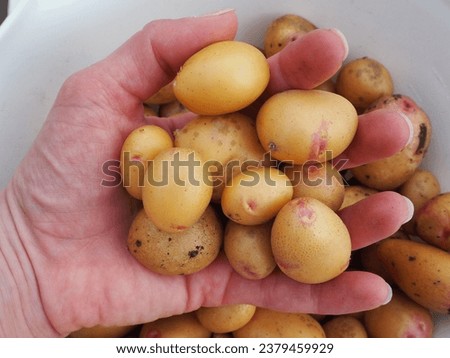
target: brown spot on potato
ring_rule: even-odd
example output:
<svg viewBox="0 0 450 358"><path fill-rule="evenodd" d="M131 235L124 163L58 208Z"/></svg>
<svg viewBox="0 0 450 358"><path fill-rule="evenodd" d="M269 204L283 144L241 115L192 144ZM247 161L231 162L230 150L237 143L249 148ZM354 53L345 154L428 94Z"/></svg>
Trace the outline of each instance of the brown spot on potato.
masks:
<svg viewBox="0 0 450 358"><path fill-rule="evenodd" d="M408 261L415 261L416 259L416 257L414 256L409 256L408 259Z"/></svg>
<svg viewBox="0 0 450 358"><path fill-rule="evenodd" d="M135 244L137 247L141 247L142 243L140 240L136 240Z"/></svg>
<svg viewBox="0 0 450 358"><path fill-rule="evenodd" d="M419 139L419 143L417 148L415 154L420 154L422 153L426 143L427 135L427 126L423 123L421 123L419 127L419 133L418 137Z"/></svg>

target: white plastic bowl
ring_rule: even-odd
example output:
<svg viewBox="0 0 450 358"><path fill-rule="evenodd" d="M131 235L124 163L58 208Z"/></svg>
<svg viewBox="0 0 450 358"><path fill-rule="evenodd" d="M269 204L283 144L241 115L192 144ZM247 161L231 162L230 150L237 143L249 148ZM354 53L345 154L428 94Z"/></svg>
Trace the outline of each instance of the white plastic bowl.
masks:
<svg viewBox="0 0 450 358"><path fill-rule="evenodd" d="M264 31L268 23L277 16L287 13L296 13L302 15L321 27L337 27L346 35L350 46L349 59L366 55L378 59L390 69L396 85L396 92L410 96L429 114L434 128L432 143L423 166L433 171L440 180L443 191L450 191L450 105L450 46L450 0L398 0L394 2L387 0L335 0L190 0L95 0L17 0L12 12L0 28L0 188L4 187L37 134L62 82L72 73L106 56L150 20L160 18L171 18L208 13L224 8L236 8L240 22L239 39L261 46ZM450 337L450 315L435 317L436 327L435 337Z"/></svg>

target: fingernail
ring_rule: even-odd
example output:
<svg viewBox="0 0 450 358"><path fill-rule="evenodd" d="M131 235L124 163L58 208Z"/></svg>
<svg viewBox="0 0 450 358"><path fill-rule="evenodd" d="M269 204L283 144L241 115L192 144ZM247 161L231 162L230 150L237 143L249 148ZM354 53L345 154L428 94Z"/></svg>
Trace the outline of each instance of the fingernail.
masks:
<svg viewBox="0 0 450 358"><path fill-rule="evenodd" d="M414 129L413 125L411 121L407 115L401 112L397 112L405 121L407 124L409 128L409 137L405 147L407 146L413 141L414 137Z"/></svg>
<svg viewBox="0 0 450 358"><path fill-rule="evenodd" d="M347 57L349 53L349 46L346 38L344 34L339 30L335 28L331 28L330 31L334 32L336 34L340 37L345 49L345 54L343 60L344 61Z"/></svg>
<svg viewBox="0 0 450 358"><path fill-rule="evenodd" d="M412 218L414 214L414 205L412 201L408 198L405 196L403 196L404 199L407 205L408 210L408 214L406 220L402 223L404 224L410 221Z"/></svg>
<svg viewBox="0 0 450 358"><path fill-rule="evenodd" d="M388 289L388 291L386 299L383 304L384 305L388 304L391 300L393 296L393 291L390 285L387 285Z"/></svg>
<svg viewBox="0 0 450 358"><path fill-rule="evenodd" d="M235 9L231 8L227 8L211 13L204 14L199 17L207 17L223 15L224 14L235 11Z"/></svg>

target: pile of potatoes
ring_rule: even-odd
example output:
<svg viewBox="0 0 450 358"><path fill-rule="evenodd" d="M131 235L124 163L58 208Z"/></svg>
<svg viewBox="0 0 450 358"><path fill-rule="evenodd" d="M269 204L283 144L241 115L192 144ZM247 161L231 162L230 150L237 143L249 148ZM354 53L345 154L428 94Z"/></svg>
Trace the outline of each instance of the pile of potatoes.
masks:
<svg viewBox="0 0 450 358"><path fill-rule="evenodd" d="M266 60L297 38L317 28L311 22L297 15L290 14L275 19L267 29L263 51L240 41L224 41L208 46L191 57L182 67L174 80L145 102L146 115L170 116L190 111L199 115L172 135L155 126L148 125L135 129L125 141L121 153L122 175L124 186L131 196L142 201L143 207L132 223L127 243L130 253L146 268L163 275L188 275L204 269L223 251L234 270L246 279L259 280L279 269L290 278L303 283L315 284L331 280L349 268L351 250L350 234L336 212L380 191L395 190L411 199L415 208L415 216L397 234L352 254L352 269L363 269L380 275L394 287L392 302L373 310L349 315L324 317L300 313L282 313L246 304L217 307L203 307L194 312L162 319L139 326L137 336L148 337L432 337L433 327L431 312L450 313L450 193L441 193L439 183L434 175L420 166L431 140L431 124L425 112L408 96L395 94L393 81L388 70L379 61L366 57L349 60L334 78L311 90L290 90L272 96L262 104L255 118L245 111L263 94L271 74ZM399 111L410 118L414 131L414 137L401 152L391 157L340 173L329 162L344 151L351 142L356 132L359 115L380 108Z"/></svg>

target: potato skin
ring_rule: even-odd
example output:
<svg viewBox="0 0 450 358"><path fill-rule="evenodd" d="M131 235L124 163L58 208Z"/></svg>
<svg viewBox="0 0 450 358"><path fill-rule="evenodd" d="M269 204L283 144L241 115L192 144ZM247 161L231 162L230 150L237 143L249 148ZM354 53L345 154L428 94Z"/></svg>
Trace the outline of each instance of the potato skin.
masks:
<svg viewBox="0 0 450 358"><path fill-rule="evenodd" d="M416 221L416 232L420 238L429 243L446 251L450 252L450 193L443 193L431 199L417 212Z"/></svg>
<svg viewBox="0 0 450 358"><path fill-rule="evenodd" d="M211 332L206 328L200 324L196 317L194 312L171 316L147 323L142 326L140 334L140 338L208 338L211 336Z"/></svg>
<svg viewBox="0 0 450 358"><path fill-rule="evenodd" d="M258 307L249 323L237 330L233 332L234 337L239 338L325 338L325 334L321 325L314 319L310 315L301 313L292 313L280 312Z"/></svg>
<svg viewBox="0 0 450 358"><path fill-rule="evenodd" d="M349 185L351 186L346 186L344 190L344 197L340 209L343 209L356 203L378 192L377 190L373 189L360 185Z"/></svg>
<svg viewBox="0 0 450 358"><path fill-rule="evenodd" d="M204 172L205 163L200 155L192 149L186 148L171 148L161 152L149 163L142 191L142 199L145 212L159 229L173 233L185 230L190 227L199 219L210 202L212 195L212 186Z"/></svg>
<svg viewBox="0 0 450 358"><path fill-rule="evenodd" d="M417 213L425 204L427 202L439 194L441 190L439 181L429 170L417 169L414 173L399 189L399 193L409 198L412 202L414 206L414 215L412 219L401 228L411 234L417 233L415 229Z"/></svg>
<svg viewBox="0 0 450 358"><path fill-rule="evenodd" d="M420 305L411 300L398 290L393 292L393 296L390 302L375 309L365 312L364 320L365 326L370 337L377 338L431 338L433 331L433 323L431 315L429 311Z"/></svg>
<svg viewBox="0 0 450 358"><path fill-rule="evenodd" d="M97 326L82 328L69 334L69 337L74 338L117 338L124 337L128 333L135 327L134 325L122 326L111 326L95 325Z"/></svg>
<svg viewBox="0 0 450 358"><path fill-rule="evenodd" d="M379 190L392 190L397 188L409 179L414 173L421 163L428 148L431 138L431 123L426 113L409 97L402 95L395 95L388 97L382 97L369 107L366 111L370 111L383 108L400 112L406 115L411 120L414 131L414 136L412 141L402 150L393 156L370 163L354 168L351 171L357 180L362 184L371 188Z"/></svg>
<svg viewBox="0 0 450 358"><path fill-rule="evenodd" d="M208 206L201 218L192 226L188 229L177 233L167 233L157 228L153 222L149 219L144 210L140 211L135 218L130 228L127 243L129 251L141 264L154 272L165 275L186 275L199 271L212 263L219 253L223 238L223 231L222 226L213 208Z"/></svg>
<svg viewBox="0 0 450 358"><path fill-rule="evenodd" d="M184 63L176 77L174 85L174 92L177 99L187 108L195 113L205 115L218 115L238 111L248 106L260 96L268 84L270 75L269 66L265 57L260 50L249 44L238 41L220 41L207 46L193 55Z"/></svg>
<svg viewBox="0 0 450 358"><path fill-rule="evenodd" d="M363 57L351 61L344 65L337 76L336 85L336 92L346 98L360 111L365 109L371 104L383 96L391 96L394 90L394 86L392 78L386 67L381 63L373 58Z"/></svg>
<svg viewBox="0 0 450 358"><path fill-rule="evenodd" d="M230 219L238 223L245 225L258 225L267 222L275 217L280 209L292 198L293 190L290 180L286 175L276 168L270 167L260 167L256 168L251 168L241 173L236 175L228 182L223 191L221 201L221 206L224 214Z"/></svg>
<svg viewBox="0 0 450 358"><path fill-rule="evenodd" d="M358 121L356 110L350 102L343 97L333 93L319 90L289 90L273 95L263 104L258 113L256 124L258 136L264 149L270 152L274 158L296 164L303 164L309 161L323 162L331 159L342 153L351 142L356 132Z"/></svg>
<svg viewBox="0 0 450 358"><path fill-rule="evenodd" d="M218 307L201 307L195 312L196 316L200 323L210 331L216 333L225 333L234 331L242 327L248 323L254 315L256 308L255 306L248 304L236 304L234 305L226 305Z"/></svg>
<svg viewBox="0 0 450 358"><path fill-rule="evenodd" d="M170 103L176 99L173 88L174 82L174 80L173 80L164 86L156 93L143 102L146 104L149 105L158 105Z"/></svg>
<svg viewBox="0 0 450 358"><path fill-rule="evenodd" d="M264 51L267 58L279 52L290 42L317 28L315 25L303 17L293 14L287 14L277 18L271 22L266 30L264 41Z"/></svg>
<svg viewBox="0 0 450 358"><path fill-rule="evenodd" d="M357 318L347 315L341 315L333 318L326 322L322 325L325 332L326 338L368 338L366 330L364 326Z"/></svg>
<svg viewBox="0 0 450 358"><path fill-rule="evenodd" d="M317 163L305 164L301 166L297 165L287 166L283 169L284 173L288 176L292 183L294 192L293 197L312 197L319 200L336 212L341 206L343 202L345 193L345 188L341 174L335 169L329 161L324 163Z"/></svg>
<svg viewBox="0 0 450 358"><path fill-rule="evenodd" d="M273 271L276 266L271 247L271 232L272 222L268 222L260 225L255 225L251 226L238 224L230 219L227 223L224 236L224 251L230 264L237 273L246 278L252 280L258 280L266 277Z"/></svg>
<svg viewBox="0 0 450 358"><path fill-rule="evenodd" d="M154 159L160 152L169 148L173 147L173 142L169 134L163 129L154 125L144 125L133 130L126 138L122 146L120 159L122 180L123 185L130 195L137 199L142 200L142 190L144 183L145 172L148 166L148 162Z"/></svg>
<svg viewBox="0 0 450 358"><path fill-rule="evenodd" d="M378 250L378 256L386 269L390 274L394 281L405 294L414 301L423 306L433 311L443 313L450 313L450 254L440 249L427 244L406 240L387 239L379 243Z"/></svg>
<svg viewBox="0 0 450 358"><path fill-rule="evenodd" d="M299 282L313 284L327 281L339 275L348 267L351 251L351 244L349 232L344 224L337 214L324 204L316 199L304 197L292 200L282 208L276 217L272 227L272 236L271 241L273 254L278 267L289 277Z"/></svg>

